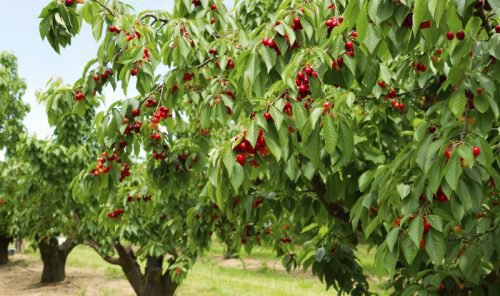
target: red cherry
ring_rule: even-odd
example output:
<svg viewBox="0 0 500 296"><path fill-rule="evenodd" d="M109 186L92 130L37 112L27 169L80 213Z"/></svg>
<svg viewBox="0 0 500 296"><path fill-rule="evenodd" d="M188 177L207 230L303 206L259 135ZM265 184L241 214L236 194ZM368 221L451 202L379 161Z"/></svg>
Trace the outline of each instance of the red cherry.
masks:
<svg viewBox="0 0 500 296"><path fill-rule="evenodd" d="M136 76L138 74L138 70L139 69L135 68L131 70L131 74L132 76Z"/></svg>
<svg viewBox="0 0 500 296"><path fill-rule="evenodd" d="M306 76L305 76L304 72L300 71L302 72L298 72L297 75L297 80L298 78L301 82L302 81L304 80Z"/></svg>
<svg viewBox="0 0 500 296"><path fill-rule="evenodd" d="M423 217L424 233L425 234L426 234L430 231L431 227L431 226L427 221L425 217Z"/></svg>
<svg viewBox="0 0 500 296"><path fill-rule="evenodd" d="M452 40L454 39L454 33L450 31L446 33L447 39L451 41Z"/></svg>
<svg viewBox="0 0 500 296"><path fill-rule="evenodd" d="M495 28L496 33L500 33L500 25L497 25Z"/></svg>
<svg viewBox="0 0 500 296"><path fill-rule="evenodd" d="M307 85L302 84L302 86L301 84L298 88L298 90L301 95L305 95L307 94L309 90L307 86Z"/></svg>
<svg viewBox="0 0 500 296"><path fill-rule="evenodd" d="M337 63L339 67L341 67L343 63L343 58L342 57L338 57L337 59Z"/></svg>
<svg viewBox="0 0 500 296"><path fill-rule="evenodd" d="M318 73L315 71L313 71L312 74L313 77L316 78L318 77Z"/></svg>
<svg viewBox="0 0 500 296"><path fill-rule="evenodd" d="M353 51L354 46L353 42L349 41L345 43L345 49L348 51Z"/></svg>
<svg viewBox="0 0 500 296"><path fill-rule="evenodd" d="M330 9L334 9L335 7L336 6L332 3L333 4L329 4L328 8Z"/></svg>
<svg viewBox="0 0 500 296"><path fill-rule="evenodd" d="M236 161L242 166L244 166L246 163L246 156L243 154L238 154L236 158Z"/></svg>
<svg viewBox="0 0 500 296"><path fill-rule="evenodd" d="M210 21L211 24L214 24L216 22L215 18L211 18Z"/></svg>
<svg viewBox="0 0 500 296"><path fill-rule="evenodd" d="M420 250L423 250L425 247L425 239L422 237L421 241L420 239L420 245L419 243Z"/></svg>
<svg viewBox="0 0 500 296"><path fill-rule="evenodd" d="M100 77L99 76L98 74L94 74L93 76L93 80L96 81L98 81Z"/></svg>
<svg viewBox="0 0 500 296"><path fill-rule="evenodd" d="M385 88L386 87L386 83L383 81L379 81L378 84L381 88Z"/></svg>
<svg viewBox="0 0 500 296"><path fill-rule="evenodd" d="M313 70L308 64L305 69L305 73L310 76L311 74L312 76Z"/></svg>
<svg viewBox="0 0 500 296"><path fill-rule="evenodd" d="M264 116L267 121L273 120L272 119L272 118L271 114L266 112L265 114L264 112Z"/></svg>
<svg viewBox="0 0 500 296"><path fill-rule="evenodd" d="M68 7L73 5L74 1L75 0L65 0L65 6L67 6Z"/></svg>
<svg viewBox="0 0 500 296"><path fill-rule="evenodd" d="M210 8L212 11L217 9L217 5L216 4L212 4L210 7Z"/></svg>
<svg viewBox="0 0 500 296"><path fill-rule="evenodd" d="M452 149L448 148L445 150L445 154L444 154L447 159L450 159L451 155L451 150Z"/></svg>
<svg viewBox="0 0 500 296"><path fill-rule="evenodd" d="M105 72L101 74L101 78L104 80L107 80L108 78L108 74Z"/></svg>
<svg viewBox="0 0 500 296"><path fill-rule="evenodd" d="M457 39L462 40L465 38L465 33L462 31L460 31L456 33L456 35Z"/></svg>
<svg viewBox="0 0 500 296"><path fill-rule="evenodd" d="M351 34L351 35L353 38L357 38L358 36L357 32L355 31L354 30Z"/></svg>
<svg viewBox="0 0 500 296"><path fill-rule="evenodd" d="M436 126L430 126L429 128L429 132L432 133L434 133L436 130L437 129Z"/></svg>
<svg viewBox="0 0 500 296"><path fill-rule="evenodd" d="M473 153L474 157L477 157L480 153L481 151L479 147L475 146L473 148Z"/></svg>
<svg viewBox="0 0 500 296"><path fill-rule="evenodd" d="M331 103L330 102L326 102L322 105L324 106L324 110L329 110L331 107Z"/></svg>

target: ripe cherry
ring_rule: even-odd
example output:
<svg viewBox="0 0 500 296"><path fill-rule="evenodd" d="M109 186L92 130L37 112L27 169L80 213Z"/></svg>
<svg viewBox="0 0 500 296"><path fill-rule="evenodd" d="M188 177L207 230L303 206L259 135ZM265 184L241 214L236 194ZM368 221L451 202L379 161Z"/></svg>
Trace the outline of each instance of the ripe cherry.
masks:
<svg viewBox="0 0 500 296"><path fill-rule="evenodd" d="M431 226L427 221L425 217L423 217L424 233L425 234L426 234L430 231L431 227Z"/></svg>
<svg viewBox="0 0 500 296"><path fill-rule="evenodd" d="M465 36L465 35L464 31L460 31L456 33L456 36L458 40L464 40Z"/></svg>
<svg viewBox="0 0 500 296"><path fill-rule="evenodd" d="M100 77L99 76L98 74L94 74L93 76L93 80L96 81L98 81Z"/></svg>
<svg viewBox="0 0 500 296"><path fill-rule="evenodd" d="M447 159L450 159L451 155L451 150L452 149L448 148L445 150L445 154L444 154Z"/></svg>
<svg viewBox="0 0 500 296"><path fill-rule="evenodd" d="M131 70L131 74L132 76L136 76L138 74L138 70L139 69L135 68Z"/></svg>
<svg viewBox="0 0 500 296"><path fill-rule="evenodd" d="M236 161L242 166L244 166L246 163L246 158L245 154L238 154L236 158Z"/></svg>
<svg viewBox="0 0 500 296"><path fill-rule="evenodd" d="M331 103L330 102L326 102L323 104L324 108L325 111L330 109L331 107Z"/></svg>
<svg viewBox="0 0 500 296"><path fill-rule="evenodd" d="M312 75L313 71L313 70L308 64L305 69L306 70L304 70L307 75Z"/></svg>
<svg viewBox="0 0 500 296"><path fill-rule="evenodd" d="M298 72L297 74L297 78L301 81L303 81L304 80L306 76L305 76L304 72Z"/></svg>
<svg viewBox="0 0 500 296"><path fill-rule="evenodd" d="M75 0L65 0L65 6L67 6L68 7L73 5L74 1Z"/></svg>
<svg viewBox="0 0 500 296"><path fill-rule="evenodd" d="M429 132L432 133L434 133L436 130L437 129L436 126L430 126L429 128Z"/></svg>
<svg viewBox="0 0 500 296"><path fill-rule="evenodd" d="M345 43L345 49L348 51L353 51L354 46L353 42L349 41Z"/></svg>
<svg viewBox="0 0 500 296"><path fill-rule="evenodd" d="M212 11L217 9L217 5L216 4L212 4L210 7L210 8Z"/></svg>
<svg viewBox="0 0 500 296"><path fill-rule="evenodd" d="M357 38L358 36L357 32L355 31L354 30L351 34L351 35L353 38Z"/></svg>
<svg viewBox="0 0 500 296"><path fill-rule="evenodd" d="M495 28L496 33L500 33L500 25L497 25Z"/></svg>
<svg viewBox="0 0 500 296"><path fill-rule="evenodd" d="M107 80L108 78L108 74L105 72L101 74L101 78L104 80Z"/></svg>
<svg viewBox="0 0 500 296"><path fill-rule="evenodd" d="M452 40L454 39L454 33L450 31L446 33L447 39L451 41Z"/></svg>
<svg viewBox="0 0 500 296"><path fill-rule="evenodd" d="M476 157L480 154L481 151L479 147L475 146L474 146L472 150L473 150L473 154L475 158Z"/></svg>
<svg viewBox="0 0 500 296"><path fill-rule="evenodd" d="M138 109L132 109L132 114L135 116L139 116L140 114L140 110Z"/></svg>
<svg viewBox="0 0 500 296"><path fill-rule="evenodd" d="M272 117L270 113L266 112L265 114L264 112L264 116L267 121L273 120L272 119Z"/></svg>
<svg viewBox="0 0 500 296"><path fill-rule="evenodd" d="M383 81L379 81L378 84L380 87L384 89L386 87L386 83Z"/></svg>

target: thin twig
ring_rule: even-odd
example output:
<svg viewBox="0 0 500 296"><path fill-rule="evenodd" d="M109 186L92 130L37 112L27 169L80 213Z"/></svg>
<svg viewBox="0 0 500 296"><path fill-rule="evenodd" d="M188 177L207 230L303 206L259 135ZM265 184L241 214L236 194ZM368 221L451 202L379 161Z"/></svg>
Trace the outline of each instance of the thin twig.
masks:
<svg viewBox="0 0 500 296"><path fill-rule="evenodd" d="M112 9L110 9L104 5L104 4L97 0L91 0L96 3L109 13L110 15L115 16L115 14L110 10Z"/></svg>

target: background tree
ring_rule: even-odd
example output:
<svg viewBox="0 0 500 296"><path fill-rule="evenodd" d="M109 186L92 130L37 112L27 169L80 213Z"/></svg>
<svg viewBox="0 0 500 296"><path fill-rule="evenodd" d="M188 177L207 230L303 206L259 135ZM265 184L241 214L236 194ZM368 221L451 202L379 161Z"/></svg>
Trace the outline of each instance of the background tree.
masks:
<svg viewBox="0 0 500 296"><path fill-rule="evenodd" d="M173 13L147 11L135 15L119 1L95 1L81 5L51 1L42 13L41 34L56 50L67 45L80 30L79 17L91 25L97 41L102 39L96 60L90 62L76 88L75 99L94 102L94 89L102 84L102 68L110 67L125 91L134 80L141 97L118 102L105 118L97 120L106 149L128 155L142 143L149 153L161 151L164 139L174 142L198 143L194 132L218 127L235 136L224 143L210 142L201 150L200 159L209 154L207 173L209 182L201 196L210 196L224 216L239 229L248 250L257 243L256 234L271 228L270 237L287 267L310 267L330 287L353 294L367 293L368 286L353 253L359 234L377 247L377 262L391 277L390 285L397 292L420 293L487 291L498 284L498 251L494 242L498 232L498 208L494 207L498 180L498 161L492 154L498 147L498 85L499 5L491 1L327 1L282 0L271 21L252 21L243 1L233 17L221 2L204 0L175 1ZM151 125L138 125L132 118L154 107L156 113L174 114L157 128L164 116L152 115ZM110 189L121 177L103 177L99 181ZM166 183L180 174L161 175L155 182ZM170 69L164 77L158 76L161 63ZM296 248L295 243L304 241L303 248ZM115 165L123 173L124 165ZM160 113L160 106L169 109ZM167 157L162 164L173 161Z"/></svg>
<svg viewBox="0 0 500 296"><path fill-rule="evenodd" d="M9 176L3 174L8 170L6 162L15 160L15 146L24 130L23 119L29 109L27 105L23 103L21 99L26 89L26 84L18 75L17 59L12 53L2 52L0 55L0 149L5 161L0 161L0 167L2 170L2 177L0 181L0 266L8 262L8 244L13 241L12 232L12 215L14 210L11 199L13 190L12 184L5 179ZM11 184L10 188L7 184Z"/></svg>
<svg viewBox="0 0 500 296"><path fill-rule="evenodd" d="M65 279L65 265L67 257L73 248L81 242L78 230L78 221L74 219L76 205L73 201L70 185L73 179L88 163L90 158L96 156L89 128L93 117L94 107L81 109L80 104L67 105L65 100L68 96L73 101L73 89L69 86L63 85L61 79L49 82L48 89L37 93L38 99L47 106L49 123L54 127L54 134L51 140L41 140L31 137L26 137L18 147L18 155L24 163L25 170L16 176L23 184L21 189L16 191L16 203L17 213L14 217L20 234L34 242L33 247L38 248L41 254L43 265L41 281L45 283L59 282ZM60 238L64 235L64 243Z"/></svg>

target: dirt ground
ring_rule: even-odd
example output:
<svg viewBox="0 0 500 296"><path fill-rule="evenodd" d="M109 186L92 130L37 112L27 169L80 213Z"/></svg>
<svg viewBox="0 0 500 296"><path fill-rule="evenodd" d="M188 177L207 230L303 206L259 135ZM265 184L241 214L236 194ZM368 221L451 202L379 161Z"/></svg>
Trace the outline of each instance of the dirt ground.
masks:
<svg viewBox="0 0 500 296"><path fill-rule="evenodd" d="M108 296L115 295L120 296L135 295L132 289L126 280L118 279L113 279L108 276L102 271L98 271L86 269L66 267L66 280L62 283L55 285L45 285L39 283L42 270L42 264L34 258L30 256L21 254L17 254L9 258L10 262L5 266L0 266L0 295L5 296L50 296L54 295L61 296L72 296L76 295L81 296Z"/></svg>

